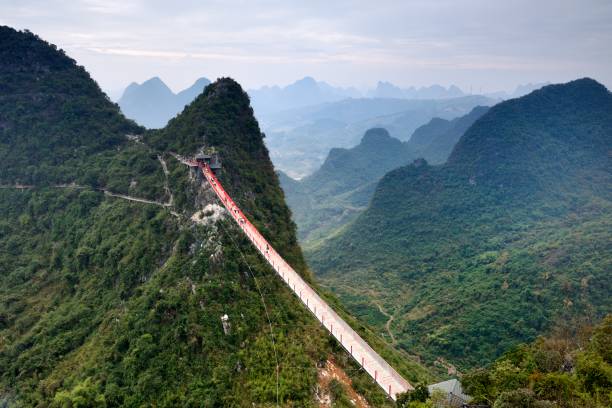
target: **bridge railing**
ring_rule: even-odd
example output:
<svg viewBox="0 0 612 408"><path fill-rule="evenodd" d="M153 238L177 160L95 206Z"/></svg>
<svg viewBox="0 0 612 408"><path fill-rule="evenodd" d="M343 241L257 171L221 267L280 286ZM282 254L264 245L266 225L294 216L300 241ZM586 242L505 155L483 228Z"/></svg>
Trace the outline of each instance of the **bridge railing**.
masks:
<svg viewBox="0 0 612 408"><path fill-rule="evenodd" d="M404 392L413 388L407 381L361 338L304 280L276 251L247 218L222 186L210 168L205 164L197 163L188 159L180 158L182 162L191 166L199 166L207 181L230 214L260 253L306 307L342 346L363 368L385 392L390 397L395 400L396 394Z"/></svg>

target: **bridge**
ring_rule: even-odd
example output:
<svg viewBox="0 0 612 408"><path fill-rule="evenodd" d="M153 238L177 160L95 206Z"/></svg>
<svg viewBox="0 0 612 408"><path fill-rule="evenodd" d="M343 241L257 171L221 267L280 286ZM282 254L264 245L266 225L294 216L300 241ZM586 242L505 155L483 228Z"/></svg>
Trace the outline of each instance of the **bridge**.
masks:
<svg viewBox="0 0 612 408"><path fill-rule="evenodd" d="M303 279L277 252L250 222L225 190L213 172L207 164L183 158L177 155L177 159L190 166L199 168L212 189L241 229L258 251L304 305L362 368L366 371L391 399L396 400L396 394L405 392L414 388L358 335Z"/></svg>

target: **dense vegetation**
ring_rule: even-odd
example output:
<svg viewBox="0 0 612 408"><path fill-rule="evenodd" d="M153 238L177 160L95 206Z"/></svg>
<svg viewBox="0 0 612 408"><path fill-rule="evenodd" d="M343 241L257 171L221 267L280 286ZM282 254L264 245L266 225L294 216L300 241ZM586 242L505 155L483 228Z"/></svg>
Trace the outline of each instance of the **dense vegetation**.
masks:
<svg viewBox="0 0 612 408"><path fill-rule="evenodd" d="M400 347L422 355L431 361L443 356L461 367L476 366L492 359L519 342L530 341L560 320L596 319L610 312L611 272L611 170L609 154L612 134L612 97L607 89L593 80L585 79L562 85L548 86L527 96L495 105L470 128L459 141L447 163L441 166L431 166L422 160L388 173L380 182L368 210L340 234L310 254L315 269L323 281L339 293L351 311L384 329L389 314L395 318L389 326Z"/></svg>
<svg viewBox="0 0 612 408"><path fill-rule="evenodd" d="M17 32L7 27L0 27L0 161L2 165L0 184L20 183L24 184L63 183L76 181L80 183L94 184L106 177L105 170L116 156L108 152L125 142L125 134L141 132L141 128L124 118L117 112L117 108L102 92L86 71L63 53L52 46L42 42L33 34L26 32Z"/></svg>
<svg viewBox="0 0 612 408"><path fill-rule="evenodd" d="M298 227L298 236L302 244L308 249L322 244L323 240L333 235L342 227L353 220L367 208L377 183L388 171L410 163L417 157L421 157L432 163L443 163L467 128L487 111L487 107L476 107L469 114L450 120L435 118L415 131L410 140L403 142L393 137L384 128L372 128L365 133L359 145L350 149L332 148L324 163L317 171L301 180L294 180L280 172L280 181Z"/></svg>
<svg viewBox="0 0 612 408"><path fill-rule="evenodd" d="M228 78L216 82L165 129L126 138L126 133L144 131L123 117L81 67L53 47L31 34L0 27L0 86L3 103L0 110L1 181L0 196L0 405L65 407L88 406L189 406L220 407L261 405L312 406L318 365L332 355L353 379L355 387L376 406L389 406L388 400L307 313L228 219L215 220L215 210L205 206L216 201L211 192L204 189L170 153L192 154L204 144L216 147L225 162L219 178L257 226L304 275L308 276L291 219L246 96L238 84ZM403 361L363 325L357 328L412 381L427 380L432 376L414 360ZM154 200L147 204L105 195L101 190ZM228 314L230 327L223 328L221 316ZM193 213L202 209L198 223L191 220ZM59 104L38 103L58 98Z"/></svg>
<svg viewBox="0 0 612 408"><path fill-rule="evenodd" d="M311 242L323 238L351 220L366 208L377 181L389 170L407 164L415 158L414 153L407 145L392 137L385 129L375 128L367 131L359 145L350 149L333 148L321 168L311 175L299 181L294 180L285 175L281 176L281 184L298 225L299 237L302 242Z"/></svg>
<svg viewBox="0 0 612 408"><path fill-rule="evenodd" d="M533 408L560 407L608 407L612 405L612 316L608 315L596 328L585 326L559 330L552 336L547 338L541 337L531 344L518 346L509 351L488 368L471 371L463 377L463 384L476 403L483 403L498 408L528 407Z"/></svg>
<svg viewBox="0 0 612 408"><path fill-rule="evenodd" d="M407 143L417 152L417 156L424 158L431 164L441 164L445 162L452 151L455 145L464 133L478 119L488 111L489 107L478 106L466 115L451 120L447 120L440 118L434 118L428 123L416 129L410 139Z"/></svg>
<svg viewBox="0 0 612 408"><path fill-rule="evenodd" d="M464 375L461 380L464 392L468 392L471 396L470 405L497 408L550 408L554 407L581 408L604 408L612 405L612 315L608 315L598 326L594 327L590 325L570 326L562 324L553 328L553 334L548 337L538 337L533 343L517 345L487 367L474 369ZM449 403L448 395L434 388L431 395L426 387L419 386L413 391L400 395L396 406L404 408L438 408L454 406Z"/></svg>

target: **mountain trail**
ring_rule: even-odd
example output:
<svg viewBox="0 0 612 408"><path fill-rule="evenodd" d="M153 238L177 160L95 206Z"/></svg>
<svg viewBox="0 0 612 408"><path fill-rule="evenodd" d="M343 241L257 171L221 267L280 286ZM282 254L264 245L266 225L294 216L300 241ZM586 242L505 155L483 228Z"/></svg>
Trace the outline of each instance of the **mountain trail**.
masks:
<svg viewBox="0 0 612 408"><path fill-rule="evenodd" d="M391 324L392 324L394 320L394 316L387 313L379 303L375 301L371 302L378 308L380 312L388 318L387 322L385 324L385 328L391 339L392 345L396 345L398 343L397 342L392 332L391 328Z"/></svg>
<svg viewBox="0 0 612 408"><path fill-rule="evenodd" d="M165 203L158 201L116 193L114 193L104 188L91 188L94 190L103 192L107 196L124 199L129 201L142 203L155 205L167 208L173 207L173 198L170 194L170 201ZM73 183L68 184L61 184L50 186L51 188L72 189L88 189L92 187L78 185ZM17 184L15 185L0 185L0 189L12 189L23 190L36 188L36 186L30 185L23 185ZM175 216L180 217L180 214L174 211L169 211Z"/></svg>
<svg viewBox="0 0 612 408"><path fill-rule="evenodd" d="M168 177L170 173L168 169L167 165L165 161L161 155L157 155L157 157L162 167L165 178L164 183L164 189L168 195L169 199L168 204L169 206L173 206L174 198L172 192L169 187L169 184Z"/></svg>

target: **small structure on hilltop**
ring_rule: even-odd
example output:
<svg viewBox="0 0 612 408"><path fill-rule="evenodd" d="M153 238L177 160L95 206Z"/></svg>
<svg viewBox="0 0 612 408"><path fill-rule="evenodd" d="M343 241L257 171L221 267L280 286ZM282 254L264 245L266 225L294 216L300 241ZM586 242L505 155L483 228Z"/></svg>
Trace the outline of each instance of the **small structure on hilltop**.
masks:
<svg viewBox="0 0 612 408"><path fill-rule="evenodd" d="M464 407L468 403L471 398L467 395L463 393L463 390L460 382L456 379L453 379L445 381L427 386L430 395L432 395L436 390L438 393L442 392L446 396L445 400L441 406Z"/></svg>
<svg viewBox="0 0 612 408"><path fill-rule="evenodd" d="M195 159L197 163L207 164L213 172L215 172L222 167L218 152L213 148L209 148L207 149L203 149L195 155Z"/></svg>

